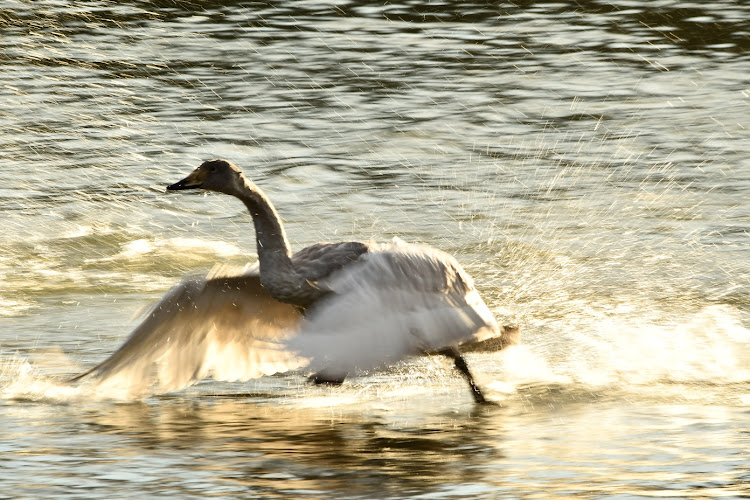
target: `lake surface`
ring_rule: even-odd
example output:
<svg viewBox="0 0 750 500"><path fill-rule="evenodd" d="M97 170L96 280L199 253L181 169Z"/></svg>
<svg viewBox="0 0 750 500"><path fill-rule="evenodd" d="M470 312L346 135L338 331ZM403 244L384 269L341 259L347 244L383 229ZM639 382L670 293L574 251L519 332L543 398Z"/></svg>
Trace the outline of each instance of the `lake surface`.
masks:
<svg viewBox="0 0 750 500"><path fill-rule="evenodd" d="M348 1L210 2L4 1L0 10L0 221L0 498L115 498L129 496L184 498L747 498L750 494L750 140L750 7L739 2L605 1L554 2ZM61 381L103 360L121 344L146 309L185 274L209 270L218 262L242 265L255 260L252 222L241 203L226 196L166 194L163 188L213 156L235 161L274 200L295 249L319 241L401 239L433 245L454 254L470 273L499 321L523 326L523 344L503 352L468 353L467 359L496 406L476 406L462 380L442 358L420 358L334 388L309 386L299 373L239 383L207 381L175 393L129 402L67 386Z"/></svg>

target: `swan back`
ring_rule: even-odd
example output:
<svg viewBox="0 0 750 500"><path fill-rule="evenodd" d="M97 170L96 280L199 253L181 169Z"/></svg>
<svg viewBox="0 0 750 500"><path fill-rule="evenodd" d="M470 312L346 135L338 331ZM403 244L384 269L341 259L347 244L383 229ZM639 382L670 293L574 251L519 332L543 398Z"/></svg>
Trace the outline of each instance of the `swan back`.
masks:
<svg viewBox="0 0 750 500"><path fill-rule="evenodd" d="M310 281L317 281L329 277L346 266L350 265L356 261L364 254L370 251L370 244L353 241L334 243L318 243L307 247L295 253L292 257L293 265L296 271Z"/></svg>

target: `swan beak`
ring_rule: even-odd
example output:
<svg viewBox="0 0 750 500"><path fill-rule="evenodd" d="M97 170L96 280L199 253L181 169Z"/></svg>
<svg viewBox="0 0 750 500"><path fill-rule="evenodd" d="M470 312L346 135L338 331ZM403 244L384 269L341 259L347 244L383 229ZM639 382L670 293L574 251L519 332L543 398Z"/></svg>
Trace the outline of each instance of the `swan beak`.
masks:
<svg viewBox="0 0 750 500"><path fill-rule="evenodd" d="M200 169L197 169L194 171L185 178L178 182L170 185L165 188L169 191L193 189L201 188L206 176L206 172Z"/></svg>

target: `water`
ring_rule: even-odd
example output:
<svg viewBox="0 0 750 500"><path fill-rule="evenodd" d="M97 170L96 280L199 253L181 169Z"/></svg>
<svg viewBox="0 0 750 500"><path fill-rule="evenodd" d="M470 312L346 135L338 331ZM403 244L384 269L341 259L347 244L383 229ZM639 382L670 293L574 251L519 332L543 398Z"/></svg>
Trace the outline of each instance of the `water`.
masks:
<svg viewBox="0 0 750 500"><path fill-rule="evenodd" d="M153 497L356 498L747 497L750 493L748 414L750 409L748 249L750 169L748 63L750 7L734 2L415 2L78 2L4 0L0 10L2 86L0 90L1 226L0 233L0 498L109 498L137 494ZM241 265L254 259L251 221L238 201L219 196L166 195L163 187L181 178L202 160L221 155L238 163L275 200L295 249L320 240L391 238L428 243L455 254L474 277L498 319L523 325L523 345L505 352L467 355L497 407L476 407L463 382L442 359L417 359L382 374L354 379L337 389L309 387L298 374L231 384L208 381L177 393L128 402L67 387L58 382L109 355L136 324L138 314L185 274L226 262Z"/></svg>

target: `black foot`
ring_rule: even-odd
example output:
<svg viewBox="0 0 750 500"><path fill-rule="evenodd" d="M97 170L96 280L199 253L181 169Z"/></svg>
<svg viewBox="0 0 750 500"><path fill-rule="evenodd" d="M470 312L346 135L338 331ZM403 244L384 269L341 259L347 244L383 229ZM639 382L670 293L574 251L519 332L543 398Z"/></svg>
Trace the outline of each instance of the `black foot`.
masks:
<svg viewBox="0 0 750 500"><path fill-rule="evenodd" d="M324 375L316 373L308 377L307 381L317 385L321 385L340 386L343 382L345 378L335 378L327 377Z"/></svg>
<svg viewBox="0 0 750 500"><path fill-rule="evenodd" d="M476 384L472 375L464 358L456 348L447 348L438 352L454 360L454 365L466 379L470 387L475 402L481 404L495 404L486 399L478 385Z"/></svg>

